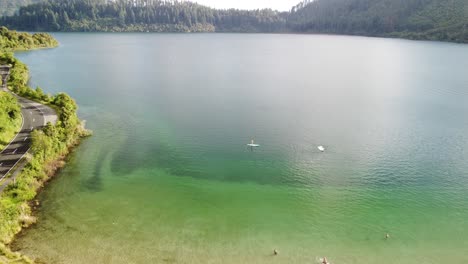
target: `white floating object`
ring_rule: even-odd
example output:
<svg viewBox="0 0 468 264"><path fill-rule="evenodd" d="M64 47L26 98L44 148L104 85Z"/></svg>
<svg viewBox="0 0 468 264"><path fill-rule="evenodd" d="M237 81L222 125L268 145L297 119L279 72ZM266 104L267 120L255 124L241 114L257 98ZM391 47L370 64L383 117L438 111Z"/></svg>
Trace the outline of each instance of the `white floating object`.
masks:
<svg viewBox="0 0 468 264"><path fill-rule="evenodd" d="M322 146L318 146L317 148L322 152L326 151L324 150L326 149Z"/></svg>
<svg viewBox="0 0 468 264"><path fill-rule="evenodd" d="M253 139L252 139L250 144L247 144L247 146L252 147L259 147L260 145L259 144L255 144Z"/></svg>

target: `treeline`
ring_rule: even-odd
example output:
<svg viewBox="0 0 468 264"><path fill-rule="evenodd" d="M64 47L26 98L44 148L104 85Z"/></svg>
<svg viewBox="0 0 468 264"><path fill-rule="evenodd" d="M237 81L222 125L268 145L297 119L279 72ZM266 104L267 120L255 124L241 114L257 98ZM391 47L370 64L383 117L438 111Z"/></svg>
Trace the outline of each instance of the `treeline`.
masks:
<svg viewBox="0 0 468 264"><path fill-rule="evenodd" d="M13 52L0 49L0 64L8 64L12 66L11 73L8 83L8 88L19 95L48 105L55 109L58 115L58 120L56 124L48 123L43 130L36 130L31 133L32 142L31 151L27 158L28 162L13 184L8 185L6 189L0 195L0 262L4 261L18 263L29 263L28 259L16 253L11 252L5 245L9 243L22 227L27 226L36 220L31 215L31 206L30 202L35 196L41 185L54 174L56 170L64 165L64 159L72 147L76 145L81 137L89 135L77 115L77 103L67 94L61 93L53 96L45 94L40 88L33 89L28 86L29 74L27 66L14 57ZM12 111L6 113L16 113L19 108L18 104ZM14 50L23 49L23 46L9 47ZM48 38L52 39L51 35L44 35Z"/></svg>
<svg viewBox="0 0 468 264"><path fill-rule="evenodd" d="M224 32L275 32L281 30L285 23L285 14L267 9L250 11L233 9L227 10L218 10L194 3L188 2L150 0L144 1L122 0L113 1L97 0L63 0L59 1L48 1L20 8L18 15L2 18L1 23L21 30L44 31L144 31L163 32L167 31L184 32L209 32L213 31Z"/></svg>
<svg viewBox="0 0 468 264"><path fill-rule="evenodd" d="M28 50L40 48L57 47L58 43L51 35L42 33L29 34L27 33L12 31L9 30L5 27L0 27L0 50L6 51L11 50Z"/></svg>
<svg viewBox="0 0 468 264"><path fill-rule="evenodd" d="M247 11L234 9L220 10L185 1L141 0L44 0L46 1L20 8L16 15L0 18L0 23L20 30L37 31L84 31L117 32L125 31L142 32L266 32L323 33L427 39L463 42L468 42L468 0L306 0L292 8L290 12L279 12L268 9Z"/></svg>

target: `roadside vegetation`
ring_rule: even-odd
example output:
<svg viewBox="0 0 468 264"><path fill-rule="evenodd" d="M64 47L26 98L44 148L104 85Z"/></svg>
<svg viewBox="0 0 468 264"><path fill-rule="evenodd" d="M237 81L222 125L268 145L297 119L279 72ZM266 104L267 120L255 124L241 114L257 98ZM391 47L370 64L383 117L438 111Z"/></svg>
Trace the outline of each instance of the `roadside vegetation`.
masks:
<svg viewBox="0 0 468 264"><path fill-rule="evenodd" d="M8 93L0 90L0 152L4 149L20 130L21 126L21 110L15 97Z"/></svg>
<svg viewBox="0 0 468 264"><path fill-rule="evenodd" d="M44 94L40 88L33 89L28 86L29 74L27 66L14 57L13 53L6 51L0 51L0 62L12 65L11 76L8 83L9 89L21 96L49 105L57 111L59 121L54 125L49 122L43 130L36 130L32 132L32 145L31 150L26 159L27 164L17 177L15 182L9 185L0 195L0 263L32 263L29 259L9 250L7 246L21 229L35 222L35 218L32 215L32 206L31 202L45 182L51 178L65 163L65 159L73 147L77 145L82 137L88 136L90 132L86 130L77 115L77 104L69 95L62 93L53 96ZM19 111L18 103L12 100L13 108Z"/></svg>

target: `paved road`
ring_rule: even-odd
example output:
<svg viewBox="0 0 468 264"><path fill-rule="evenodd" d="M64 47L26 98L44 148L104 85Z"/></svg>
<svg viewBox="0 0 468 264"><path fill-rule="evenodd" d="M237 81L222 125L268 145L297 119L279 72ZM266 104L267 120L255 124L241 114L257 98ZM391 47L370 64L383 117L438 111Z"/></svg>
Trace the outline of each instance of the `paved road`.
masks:
<svg viewBox="0 0 468 264"><path fill-rule="evenodd" d="M54 110L47 106L19 97L17 98L22 108L23 122L21 130L13 140L0 154L0 190L2 190L9 181L2 181L8 174L21 160L28 151L31 145L31 137L30 135L33 130L43 128L47 122L55 123L57 120L57 116Z"/></svg>

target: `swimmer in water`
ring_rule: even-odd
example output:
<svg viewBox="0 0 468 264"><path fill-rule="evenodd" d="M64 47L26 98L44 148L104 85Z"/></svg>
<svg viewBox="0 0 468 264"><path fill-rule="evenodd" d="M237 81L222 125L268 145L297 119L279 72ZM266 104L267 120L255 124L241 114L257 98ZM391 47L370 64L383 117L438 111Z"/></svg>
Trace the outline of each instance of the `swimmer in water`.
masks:
<svg viewBox="0 0 468 264"><path fill-rule="evenodd" d="M390 237L391 236L387 233L385 236L385 239L389 239Z"/></svg>
<svg viewBox="0 0 468 264"><path fill-rule="evenodd" d="M278 255L278 252L275 248L273 251L274 255Z"/></svg>

